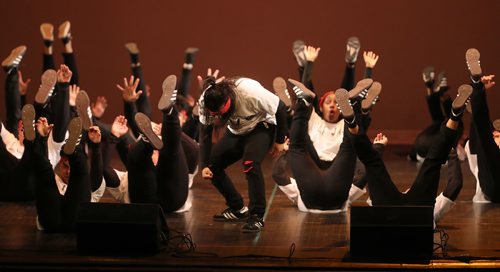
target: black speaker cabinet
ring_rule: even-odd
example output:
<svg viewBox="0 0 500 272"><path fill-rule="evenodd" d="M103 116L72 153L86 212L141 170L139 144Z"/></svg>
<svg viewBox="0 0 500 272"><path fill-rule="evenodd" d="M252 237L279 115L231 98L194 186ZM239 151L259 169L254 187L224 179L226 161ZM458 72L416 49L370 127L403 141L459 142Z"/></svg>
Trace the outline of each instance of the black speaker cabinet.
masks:
<svg viewBox="0 0 500 272"><path fill-rule="evenodd" d="M79 251L89 254L108 255L148 255L153 254L159 251L164 243L168 238L168 228L161 207L156 204L127 204L105 203L86 203L81 205L78 213L76 226L77 247Z"/></svg>
<svg viewBox="0 0 500 272"><path fill-rule="evenodd" d="M409 261L430 260L433 252L433 206L352 206L350 213L350 257L357 260L374 261L378 260L387 261Z"/></svg>

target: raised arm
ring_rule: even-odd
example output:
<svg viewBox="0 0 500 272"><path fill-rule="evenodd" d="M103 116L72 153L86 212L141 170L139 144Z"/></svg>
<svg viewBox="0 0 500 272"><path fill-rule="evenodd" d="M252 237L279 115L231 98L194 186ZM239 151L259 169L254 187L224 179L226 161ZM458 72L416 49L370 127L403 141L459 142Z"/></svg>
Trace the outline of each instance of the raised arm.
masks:
<svg viewBox="0 0 500 272"><path fill-rule="evenodd" d="M373 69L377 63L380 56L371 51L365 52L367 51L363 52L363 56L365 63L365 69L364 78L372 78L373 70Z"/></svg>

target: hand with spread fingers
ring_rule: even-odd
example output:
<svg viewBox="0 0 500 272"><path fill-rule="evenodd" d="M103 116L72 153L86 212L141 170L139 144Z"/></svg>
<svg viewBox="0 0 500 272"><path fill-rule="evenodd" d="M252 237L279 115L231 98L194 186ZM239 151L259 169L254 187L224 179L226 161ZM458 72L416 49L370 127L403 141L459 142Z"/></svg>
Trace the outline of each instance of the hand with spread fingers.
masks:
<svg viewBox="0 0 500 272"><path fill-rule="evenodd" d="M124 76L123 82L124 82L123 86L122 86L118 84L116 85L119 90L122 91L122 96L125 101L131 103L137 101L143 91L142 90L136 91L137 88L140 80L139 78L135 79L133 75L127 80L126 76L125 78Z"/></svg>

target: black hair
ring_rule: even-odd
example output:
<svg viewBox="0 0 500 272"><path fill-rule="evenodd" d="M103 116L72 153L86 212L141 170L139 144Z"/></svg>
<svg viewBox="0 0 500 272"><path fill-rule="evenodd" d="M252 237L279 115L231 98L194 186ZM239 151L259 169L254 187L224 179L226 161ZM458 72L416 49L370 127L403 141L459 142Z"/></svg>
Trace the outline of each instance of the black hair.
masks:
<svg viewBox="0 0 500 272"><path fill-rule="evenodd" d="M205 116L209 116L211 114L207 111L216 112L226 103L228 98L231 98L231 105L227 113L224 114L223 119L227 119L234 111L234 107L236 96L235 90L236 86L233 79L226 79L218 83L217 84L214 77L209 76L204 79L203 89L204 91L204 110Z"/></svg>

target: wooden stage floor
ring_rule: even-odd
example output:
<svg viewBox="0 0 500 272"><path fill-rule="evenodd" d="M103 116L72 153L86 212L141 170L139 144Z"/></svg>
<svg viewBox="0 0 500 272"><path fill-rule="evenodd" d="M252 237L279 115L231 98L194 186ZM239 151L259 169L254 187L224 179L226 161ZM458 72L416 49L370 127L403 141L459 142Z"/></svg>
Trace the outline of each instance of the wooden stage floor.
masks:
<svg viewBox="0 0 500 272"><path fill-rule="evenodd" d="M464 186L456 205L437 227L446 232L449 237L445 253L440 249L436 250L434 258L427 263L374 263L348 260L349 234L348 213L323 215L299 212L275 185L270 176L271 160L267 159L263 167L267 183L268 209L265 220L265 230L257 234L245 234L240 232L241 224L213 222L211 217L225 208L223 200L209 183L197 177L191 192L194 204L190 211L182 214L167 214L167 221L170 229L189 234L196 246L193 252L183 252L187 247L177 247L178 251L165 250L153 256L132 257L91 256L83 255L76 250L75 234L50 234L37 231L35 227L36 212L33 203L10 203L0 202L0 271L20 270L69 271L99 270L104 271L150 271L179 270L188 271L281 270L291 271L310 270L392 270L407 269L411 270L493 268L500 267L500 206L496 204L473 204L471 200L475 191L475 182L465 161L462 166L464 177ZM384 156L387 166L401 191L411 184L417 170L416 164L406 160L407 146L389 146ZM240 164L235 164L229 171L238 188L246 195L246 185ZM441 187L445 185L445 172L443 171ZM363 203L368 196L364 196L358 202ZM434 242L440 242L437 233ZM108 195L104 201L112 201Z"/></svg>

